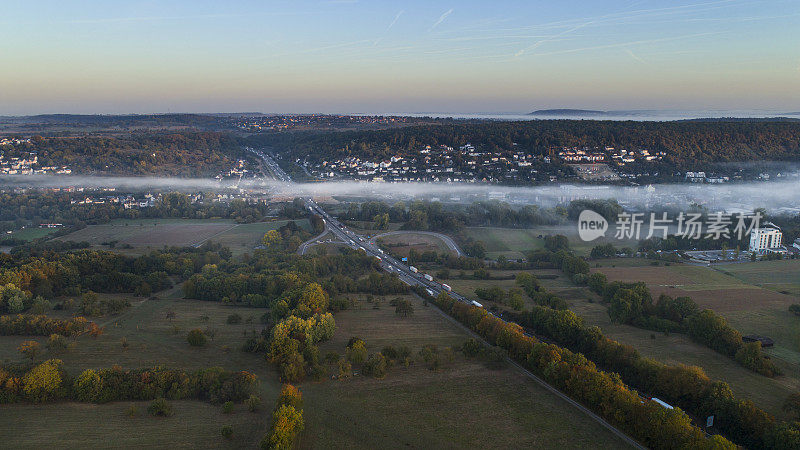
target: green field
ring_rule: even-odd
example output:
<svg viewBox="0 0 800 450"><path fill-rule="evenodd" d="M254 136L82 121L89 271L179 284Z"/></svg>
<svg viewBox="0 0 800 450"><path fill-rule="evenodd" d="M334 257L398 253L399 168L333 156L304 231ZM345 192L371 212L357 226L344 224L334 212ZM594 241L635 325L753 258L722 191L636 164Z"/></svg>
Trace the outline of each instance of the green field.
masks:
<svg viewBox="0 0 800 450"><path fill-rule="evenodd" d="M733 264L722 266L716 269L722 272L728 274L745 282L768 289L797 296L800 297L800 260L784 260L782 261L762 261L749 263Z"/></svg>
<svg viewBox="0 0 800 450"><path fill-rule="evenodd" d="M603 237L591 242L586 242L580 239L575 225L567 225L549 226L544 225L525 229L519 229L492 227L474 227L466 228L466 232L469 237L485 242L488 258L495 258L501 255L511 258L522 258L525 251L540 249L544 247L544 239L537 236L544 236L561 234L567 237L572 250L581 255L588 255L593 247L610 242L617 247L623 247L627 246L635 248L637 241L620 240L614 239L613 224L611 229L605 234L609 237Z"/></svg>
<svg viewBox="0 0 800 450"><path fill-rule="evenodd" d="M300 448L478 448L482 447L499 448L620 448L625 445L606 430L514 369L491 370L478 359L470 360L457 353L454 362L435 373L416 362L409 367L391 367L384 381L358 376L351 379L304 384L306 430L303 434ZM407 345L415 351L429 343L441 347L461 344L469 335L431 306L426 308L419 299L413 298L415 312L410 318L400 319L388 304L389 295L377 309L362 299L357 308L336 314L337 330L333 339L320 347L321 352L334 351L342 353L350 336L358 336L365 340L370 353L379 351L385 345Z"/></svg>
<svg viewBox="0 0 800 450"><path fill-rule="evenodd" d="M45 352L37 360L55 357L64 361L65 368L72 376L87 368L107 368L117 364L124 368L140 368L160 366L193 370L217 365L229 370L247 370L256 374L260 381L260 393L266 409L258 414L248 413L243 405L237 405L235 414L223 415L220 407L199 401L172 402L176 413L170 418L153 418L146 413L148 402L137 402L138 417L130 418L124 414L133 402L117 402L100 405L65 403L41 405L16 404L0 407L0 430L15 429L14 434L5 436L4 445L11 448L40 448L45 444L56 447L106 447L110 439L124 447L156 447L173 446L182 448L211 447L253 447L262 437L269 424L268 413L280 387L274 371L267 365L262 355L241 352L239 348L244 341L243 334L262 328L258 321L263 309L224 306L218 303L181 299L177 288L172 292L158 293L158 299L146 300L131 298L132 306L118 316L94 319L105 327L105 333L97 338L83 336L77 339L75 349L54 355ZM0 360L20 360L16 348L21 342L33 338L20 336L2 336L0 340ZM216 329L215 338L204 348L190 347L186 341L186 334L191 328ZM253 317L253 324L226 325L226 316L235 312L246 318ZM220 427L227 424L233 425L235 438L227 442L219 434ZM175 319L169 320L166 316L167 311L175 311ZM126 350L121 343L124 337L130 346ZM53 311L53 316L63 316L69 313ZM39 341L44 349L45 337L35 337Z"/></svg>
<svg viewBox="0 0 800 450"><path fill-rule="evenodd" d="M254 448L266 428L265 412L251 413L239 404L233 414L223 414L220 406L197 401L172 401L173 416L164 418L152 418L146 411L149 402L122 402L98 405L81 403L63 403L45 406L27 404L7 405L0 409L0 424L5 431L13 429L13 433L2 433L4 448L29 449L56 448ZM223 425L231 425L235 433L229 442L221 437L220 430ZM129 417L126 413L132 405L139 411L135 417Z"/></svg>
<svg viewBox="0 0 800 450"><path fill-rule="evenodd" d="M89 226L59 238L66 241L88 242L94 246L99 246L112 241L117 241L117 246L128 244L133 247L125 253L140 253L146 249L159 248L166 246L198 246L208 241L220 243L229 247L234 254L238 255L252 250L266 231L278 228L289 222L285 220L244 224L237 224L227 219L139 219L135 220L115 220L106 224ZM296 220L299 226L310 230L308 219Z"/></svg>
<svg viewBox="0 0 800 450"><path fill-rule="evenodd" d="M753 400L758 405L777 417L788 419L788 415L780 409L784 401L791 393L800 390L800 319L788 313L783 300L793 298L750 285L709 268L698 266L672 265L651 266L647 260L635 258L601 260L593 263L602 266L598 270L610 273L625 281L646 281L657 297L659 290L676 295L688 295L694 298L703 306L719 311L743 334L757 333L769 336L776 340L776 347L764 350L784 372L784 376L770 379L744 368L731 359L693 341L685 335L673 333L668 335L653 332L622 324L612 324L607 313L607 307L601 303L599 297L586 288L577 286L558 270L539 270L529 271L539 276L545 289L567 300L571 309L584 318L586 325L598 325L608 337L633 346L645 356L670 364L683 364L701 366L711 378L725 381L730 384L736 395ZM452 279L446 281L455 291L475 299L474 289L496 285L506 290L514 286L514 280L462 280ZM506 276L514 271L489 271L496 277ZM507 306L485 303L486 307L508 308ZM703 289L704 278L710 283L709 289ZM680 288L671 288L672 283L684 283ZM533 303L526 296L526 309Z"/></svg>
<svg viewBox="0 0 800 450"><path fill-rule="evenodd" d="M6 237L28 241L36 239L47 236L60 230L57 228L49 228L30 227L22 229L13 231L12 233L3 233L0 237Z"/></svg>

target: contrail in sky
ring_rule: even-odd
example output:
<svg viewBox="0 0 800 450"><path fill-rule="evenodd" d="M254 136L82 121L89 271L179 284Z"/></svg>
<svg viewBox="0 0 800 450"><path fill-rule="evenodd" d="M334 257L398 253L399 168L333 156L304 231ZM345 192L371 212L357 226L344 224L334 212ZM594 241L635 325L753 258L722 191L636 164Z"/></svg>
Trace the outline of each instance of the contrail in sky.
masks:
<svg viewBox="0 0 800 450"><path fill-rule="evenodd" d="M383 34L379 38L374 41L373 46L377 45L383 38L392 28L397 22L404 12L404 10L402 10L398 12L398 13L392 21L385 30Z"/></svg>
<svg viewBox="0 0 800 450"><path fill-rule="evenodd" d="M432 31L439 25L450 15L455 11L451 8L442 14L439 18L432 26L428 31Z"/></svg>

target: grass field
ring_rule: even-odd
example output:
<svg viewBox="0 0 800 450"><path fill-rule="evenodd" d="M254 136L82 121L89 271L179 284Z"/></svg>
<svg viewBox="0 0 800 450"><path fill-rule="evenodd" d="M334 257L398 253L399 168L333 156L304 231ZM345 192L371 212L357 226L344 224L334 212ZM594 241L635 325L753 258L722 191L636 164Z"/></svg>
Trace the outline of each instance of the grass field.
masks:
<svg viewBox="0 0 800 450"><path fill-rule="evenodd" d="M418 252L433 251L437 253L452 253L444 241L437 236L411 232L406 233L389 235L379 238L380 243L386 245L393 254L403 257L407 257L412 248Z"/></svg>
<svg viewBox="0 0 800 450"><path fill-rule="evenodd" d="M286 224L286 220L245 224L238 224L226 219L140 219L136 220L115 220L107 224L92 225L59 238L66 241L88 242L95 247L113 241L118 241L118 245L130 244L133 248L129 253L139 253L149 248L159 248L165 246L196 246L208 241L220 243L229 247L234 254L242 254L252 250L266 231L278 228ZM300 227L311 229L307 219L296 221Z"/></svg>
<svg viewBox="0 0 800 450"><path fill-rule="evenodd" d="M258 375L265 412L251 415L242 405L237 405L235 414L223 415L220 407L198 401L171 402L175 410L174 416L164 419L151 417L146 412L147 402L138 402L139 417L129 418L124 414L132 402L118 402L100 405L70 403L42 405L13 404L0 408L0 430L15 430L12 436L5 436L4 445L10 448L40 448L45 444L57 447L107 447L110 438L123 447L253 447L262 437L269 423L268 413L280 387L276 375L260 355L241 352L239 348L244 341L244 334L261 328L258 319L265 310L224 306L219 303L180 299L177 287L173 292L160 293L158 300L132 299L132 306L116 317L94 319L105 326L105 333L95 339L85 336L76 339L76 349L55 355L45 352L37 360L55 357L64 361L65 368L72 376L87 368L106 368L116 364L126 368L161 366L194 370L217 365L229 370L248 370ZM189 347L185 336L191 328L216 329L215 338L204 348ZM0 360L19 360L17 345L32 337L4 336L0 338ZM225 323L228 315L235 312L244 318L253 317L254 324L229 325ZM219 434L221 426L233 424L235 439L226 442ZM173 321L166 318L166 311L176 312ZM44 346L46 337L33 338ZM125 350L121 342L124 337L130 346ZM25 426L19 427L19 420L25 420ZM209 316L207 322L201 316Z"/></svg>
<svg viewBox="0 0 800 450"><path fill-rule="evenodd" d="M668 364L683 364L699 366L713 379L718 379L727 382L738 397L751 399L760 407L780 418L789 418L781 409L784 400L792 393L800 389L800 379L797 372L797 365L782 362L777 358L773 358L786 373L786 376L771 379L755 373L739 365L731 359L693 341L685 335L673 333L668 335L653 332L622 324L612 324L604 307L595 300L592 304L585 300L571 300L570 308L585 319L587 325L598 325L605 335L615 340L635 347L642 355ZM770 349L769 354L776 356L775 352ZM586 292L585 297L591 297L591 293Z"/></svg>
<svg viewBox="0 0 800 450"><path fill-rule="evenodd" d="M764 261L720 266L717 270L751 284L772 290L793 295L800 297L800 260L783 260L781 261Z"/></svg>
<svg viewBox="0 0 800 450"><path fill-rule="evenodd" d="M620 448L625 445L599 425L591 421L513 369L491 370L478 360L469 360L457 354L454 363L435 373L415 362L408 368L392 366L385 379L379 380L358 376L351 379L304 384L306 430L300 448L458 448L470 447L513 448L535 447L544 448ZM468 337L463 330L444 317L434 307L424 307L418 299L414 298L415 313L405 320L397 317L387 301L395 296L388 296L378 310L362 300L358 308L336 314L337 330L333 339L322 346L320 350L342 352L350 336L358 336L365 340L370 353L379 351L385 345L408 345L415 351L429 343L441 347L461 344Z"/></svg>
<svg viewBox="0 0 800 450"><path fill-rule="evenodd" d="M220 406L198 401L172 401L173 416L165 418L154 418L145 411L150 402L121 402L99 405L79 403L66 403L44 406L26 404L6 405L0 409L0 423L5 430L14 429L13 433L2 433L4 448L30 449L55 448L254 448L259 440L255 438L264 434L267 412L251 413L239 404L233 414L223 414ZM222 425L231 425L234 431L232 440L225 440L220 433ZM133 404L139 413L134 417L129 417L126 413Z"/></svg>
<svg viewBox="0 0 800 450"><path fill-rule="evenodd" d="M16 230L9 234L4 232L0 237L7 237L29 241L43 237L47 236L60 230L56 228L47 228L30 227L19 230Z"/></svg>
<svg viewBox="0 0 800 450"><path fill-rule="evenodd" d="M605 234L609 237L603 237L590 242L585 242L578 237L576 225L547 226L543 225L525 229L520 229L489 227L471 227L466 229L466 233L474 239L483 241L487 249L487 257L494 258L503 255L509 258L519 258L524 256L523 252L543 248L544 244L544 239L538 236L544 236L561 234L567 237L572 250L581 255L588 255L592 248L600 244L611 243L618 247L636 247L636 241L614 239L614 232L613 227Z"/></svg>
<svg viewBox="0 0 800 450"><path fill-rule="evenodd" d="M779 302L777 306L758 297L750 297L749 303L732 301L732 297L717 297L721 291L720 287L739 282L740 288L728 289L744 298L746 293L781 296L774 292L747 285L724 274L702 267L674 265L655 267L640 259L599 260L602 270L627 281L646 280L655 292L659 289L672 291L671 295L689 295L706 307L728 305L729 309L721 313L742 333L766 334L776 340L776 347L765 350L787 375L772 379L764 377L742 367L731 359L693 341L685 335L656 333L631 326L611 323L605 305L601 304L598 296L584 287L577 286L558 270L533 270L545 288L567 300L571 309L584 318L586 325L598 325L608 337L633 346L645 356L670 364L683 364L701 366L711 378L728 382L737 396L750 399L776 417L789 418L781 409L784 400L792 393L800 390L800 319L789 314L783 306L786 302ZM514 286L514 280L447 280L453 289L473 299L475 288L496 285L506 289ZM683 283L688 290L669 288L670 283ZM712 289L702 289L702 279L708 279ZM510 271L489 271L496 276L506 276ZM526 308L532 302L526 296Z"/></svg>

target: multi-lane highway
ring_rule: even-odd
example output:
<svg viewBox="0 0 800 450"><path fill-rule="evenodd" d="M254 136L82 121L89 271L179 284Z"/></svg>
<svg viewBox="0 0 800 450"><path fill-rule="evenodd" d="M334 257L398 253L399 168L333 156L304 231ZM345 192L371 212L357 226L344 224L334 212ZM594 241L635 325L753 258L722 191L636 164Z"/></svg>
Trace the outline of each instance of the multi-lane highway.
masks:
<svg viewBox="0 0 800 450"><path fill-rule="evenodd" d="M370 241L353 232L323 209L311 198L303 198L304 204L309 211L323 218L327 230L339 241L355 249L359 249L376 258L383 269L388 272L396 274L402 281L411 286L419 286L427 290L429 294L435 296L444 291L456 300L468 303L473 303L459 294L454 292L446 285L425 277L424 273L413 271L410 266L383 252L374 241ZM262 151L248 148L252 152L261 158L272 172L277 180L287 183L292 183L291 179L275 161L271 156Z"/></svg>
<svg viewBox="0 0 800 450"><path fill-rule="evenodd" d="M428 278L421 272L415 272L411 267L391 256L384 253L376 244L349 230L335 218L331 216L311 198L304 198L304 202L309 211L322 217L329 232L335 236L338 240L355 249L360 249L378 260L381 267L388 272L397 274L402 281L412 286L420 286L428 291L430 295L435 296L445 291L453 299L466 303L471 303L477 306L482 307L479 303L472 301L461 295L451 290L449 286ZM590 410L552 386L525 368L509 358L509 363L516 367L546 389L583 412L589 417L601 424L634 448L645 450L643 446ZM262 158L277 179L288 184L293 181L271 157L262 151L248 148L247 150ZM474 336L481 338L443 312L444 316Z"/></svg>

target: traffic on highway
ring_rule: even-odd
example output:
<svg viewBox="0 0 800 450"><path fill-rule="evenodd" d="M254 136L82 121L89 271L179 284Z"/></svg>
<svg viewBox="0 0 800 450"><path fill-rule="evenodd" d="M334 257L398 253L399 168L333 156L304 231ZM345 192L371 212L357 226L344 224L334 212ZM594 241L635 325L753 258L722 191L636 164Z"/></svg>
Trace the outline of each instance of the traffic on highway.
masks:
<svg viewBox="0 0 800 450"><path fill-rule="evenodd" d="M390 273L396 274L402 281L411 286L419 286L425 289L429 295L436 296L445 291L449 296L456 300L482 307L480 303L472 301L461 295L452 291L451 287L446 284L435 281L431 275L422 273L408 265L385 253L374 242L364 238L350 230L335 218L329 214L311 198L303 198L304 204L309 211L323 218L327 229L331 233L340 241L354 249L361 250L377 259L381 268ZM292 183L291 179L271 156L262 151L250 148L246 149L260 157L273 173L277 180L287 183Z"/></svg>
<svg viewBox="0 0 800 450"><path fill-rule="evenodd" d="M376 258L381 268L390 273L395 273L405 284L421 287L433 298L443 292L455 300L481 308L484 306L453 291L449 285L438 282L429 274L421 272L418 268L408 265L385 253L378 247L376 243L355 233L329 214L311 198L303 198L304 204L309 211L322 217L327 230L339 240L354 249L360 250ZM581 404L550 385L511 359L507 358L509 363L525 373L541 385L603 425L635 448L641 449L645 448ZM290 184L292 180L274 160L271 156L262 151L250 148L245 149L261 158L273 173L277 180ZM510 322L488 310L487 313L507 323ZM527 336L541 339L541 337L534 336L526 329L523 333ZM642 402L646 399L640 395Z"/></svg>

